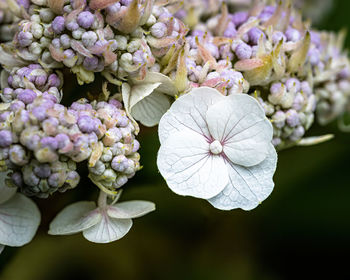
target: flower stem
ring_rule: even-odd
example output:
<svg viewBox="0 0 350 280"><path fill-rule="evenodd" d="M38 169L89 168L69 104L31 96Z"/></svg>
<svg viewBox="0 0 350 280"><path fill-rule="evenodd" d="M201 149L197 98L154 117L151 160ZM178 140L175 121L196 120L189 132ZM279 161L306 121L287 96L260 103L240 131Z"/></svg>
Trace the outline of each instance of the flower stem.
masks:
<svg viewBox="0 0 350 280"><path fill-rule="evenodd" d="M99 194L99 195L97 203L99 207L103 208L107 206L107 194L101 190Z"/></svg>

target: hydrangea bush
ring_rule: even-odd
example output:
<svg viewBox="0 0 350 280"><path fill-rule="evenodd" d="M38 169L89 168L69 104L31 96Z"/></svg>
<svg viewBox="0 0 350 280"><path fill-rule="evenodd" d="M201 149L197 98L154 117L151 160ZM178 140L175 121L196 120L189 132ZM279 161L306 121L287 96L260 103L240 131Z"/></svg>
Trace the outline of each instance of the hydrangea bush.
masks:
<svg viewBox="0 0 350 280"><path fill-rule="evenodd" d="M204 199L217 209L226 210L238 209L253 210L270 195L274 187L273 177L277 166L277 152L298 145L313 145L329 140L333 135L308 137L308 131L315 121L322 125L338 119L341 129L350 130L343 117L350 109L350 64L343 46L344 35L315 30L289 1L227 1L83 0L0 0L0 62L1 66L0 141L0 252L7 246L23 246L32 240L40 223L41 214L31 197L43 199L53 196L58 200L62 193L78 187L83 169L99 193L97 201L79 201L63 209L50 224L49 235L67 235L81 232L87 240L98 243L108 243L122 238L131 228L132 220L155 210L154 203L140 200L119 202L123 188L141 167L137 135L144 126L151 127L158 125L158 134L161 146L157 156L157 165L169 188L176 194ZM79 84L92 86L103 80L98 96L87 92L82 96L67 96L64 82L75 78Z"/></svg>

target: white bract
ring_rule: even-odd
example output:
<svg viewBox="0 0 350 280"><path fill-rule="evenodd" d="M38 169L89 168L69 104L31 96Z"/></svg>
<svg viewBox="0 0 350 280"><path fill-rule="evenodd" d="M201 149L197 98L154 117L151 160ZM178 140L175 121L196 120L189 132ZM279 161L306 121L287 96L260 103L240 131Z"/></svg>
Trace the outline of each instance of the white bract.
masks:
<svg viewBox="0 0 350 280"><path fill-rule="evenodd" d="M273 129L262 108L254 98L245 94L233 94L229 96L224 96L214 88L200 87L177 99L159 123L159 135L161 146L158 154L157 165L171 190L180 195L191 196L208 200L214 207L224 210L239 208L246 210L253 209L269 196L273 189L274 185L272 178L276 168L277 154L271 142L273 133Z"/></svg>
<svg viewBox="0 0 350 280"><path fill-rule="evenodd" d="M140 217L156 209L154 203L145 201L131 201L108 205L106 204L97 207L95 202L89 201L81 201L68 206L61 211L55 218L50 225L49 235L68 235L82 232L84 237L88 240L95 243L109 243L122 238L128 233L132 226L132 219Z"/></svg>
<svg viewBox="0 0 350 280"><path fill-rule="evenodd" d="M3 171L0 175L0 254L5 246L19 247L29 243L33 238L40 223L41 216L37 207L33 201L25 196L18 193L16 188L7 187L5 181L7 177L7 173Z"/></svg>
<svg viewBox="0 0 350 280"><path fill-rule="evenodd" d="M173 99L178 92L172 80L168 77L160 73L148 72L144 80L140 81L134 80L129 83L124 83L122 86L122 92L124 105L127 113L132 116L135 120L139 121L144 125L149 127L157 125L165 112L170 108L172 97Z"/></svg>

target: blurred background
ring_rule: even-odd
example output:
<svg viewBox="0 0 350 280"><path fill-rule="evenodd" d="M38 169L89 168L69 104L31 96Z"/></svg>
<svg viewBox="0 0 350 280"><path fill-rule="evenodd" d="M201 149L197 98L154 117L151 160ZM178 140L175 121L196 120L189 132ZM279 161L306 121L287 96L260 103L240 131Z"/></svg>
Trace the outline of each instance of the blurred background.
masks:
<svg viewBox="0 0 350 280"><path fill-rule="evenodd" d="M43 222L33 242L22 248L7 248L0 256L0 280L54 280L141 279L209 279L268 280L291 279L350 279L349 259L350 245L350 134L339 133L335 123L325 127L314 126L308 135L335 134L335 140L313 147L295 148L279 153L278 169L275 175L275 189L271 196L258 208L250 212L239 210L224 212L215 209L205 201L175 195L167 188L156 168L156 156L159 145L155 129L143 129L139 139L142 145L141 152L143 169L128 183L121 200L140 199L154 201L157 206L157 211L134 221L134 226L126 237L112 244L100 245L90 243L81 236L53 237L46 234L50 220L66 205L79 200L96 200L97 190L85 177L78 188L63 195L56 195L46 200L37 200L43 216ZM329 8L316 24L318 29L337 30L350 27L350 1L338 0ZM322 8L329 0L312 1L311 9ZM72 84L70 89L72 94L85 89ZM350 48L350 37L346 47Z"/></svg>

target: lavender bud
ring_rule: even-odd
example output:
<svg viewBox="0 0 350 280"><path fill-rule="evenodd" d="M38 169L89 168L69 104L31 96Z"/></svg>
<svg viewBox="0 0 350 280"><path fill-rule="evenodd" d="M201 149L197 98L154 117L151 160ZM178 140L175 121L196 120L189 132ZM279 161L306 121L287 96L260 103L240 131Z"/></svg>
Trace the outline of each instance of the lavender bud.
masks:
<svg viewBox="0 0 350 280"><path fill-rule="evenodd" d="M263 36L265 39L265 35L259 28L255 27L251 29L250 29L249 33L248 31L249 40L253 45L257 45L261 36Z"/></svg>
<svg viewBox="0 0 350 280"><path fill-rule="evenodd" d="M34 91L29 89L25 89L19 94L17 98L21 101L26 104L28 104L32 103L37 96L37 95Z"/></svg>
<svg viewBox="0 0 350 280"><path fill-rule="evenodd" d="M33 36L30 32L26 32L22 31L20 32L19 32L17 37L19 45L22 47L26 47L30 45L33 41Z"/></svg>
<svg viewBox="0 0 350 280"><path fill-rule="evenodd" d="M286 120L287 124L291 127L295 127L300 124L300 121L298 113L293 109L291 109L287 111L286 116Z"/></svg>
<svg viewBox="0 0 350 280"><path fill-rule="evenodd" d="M157 38L161 38L165 36L167 31L167 27L164 23L160 22L158 22L152 26L150 30L152 35L153 36Z"/></svg>
<svg viewBox="0 0 350 280"><path fill-rule="evenodd" d="M90 28L92 25L94 21L94 16L91 12L87 11L83 11L85 12L82 12L78 15L77 22L80 26L86 29Z"/></svg>
<svg viewBox="0 0 350 280"><path fill-rule="evenodd" d="M250 46L245 43L241 43L236 47L235 52L238 58L239 59L241 60L245 59L249 59L250 58L252 54L252 50Z"/></svg>
<svg viewBox="0 0 350 280"><path fill-rule="evenodd" d="M53 21L51 26L52 26L53 31L55 32L53 33L59 34L63 32L65 28L65 20L63 16L57 16Z"/></svg>
<svg viewBox="0 0 350 280"><path fill-rule="evenodd" d="M0 133L0 146L1 148L8 147L12 144L13 140L12 139L12 133L10 131L6 130L1 130Z"/></svg>

